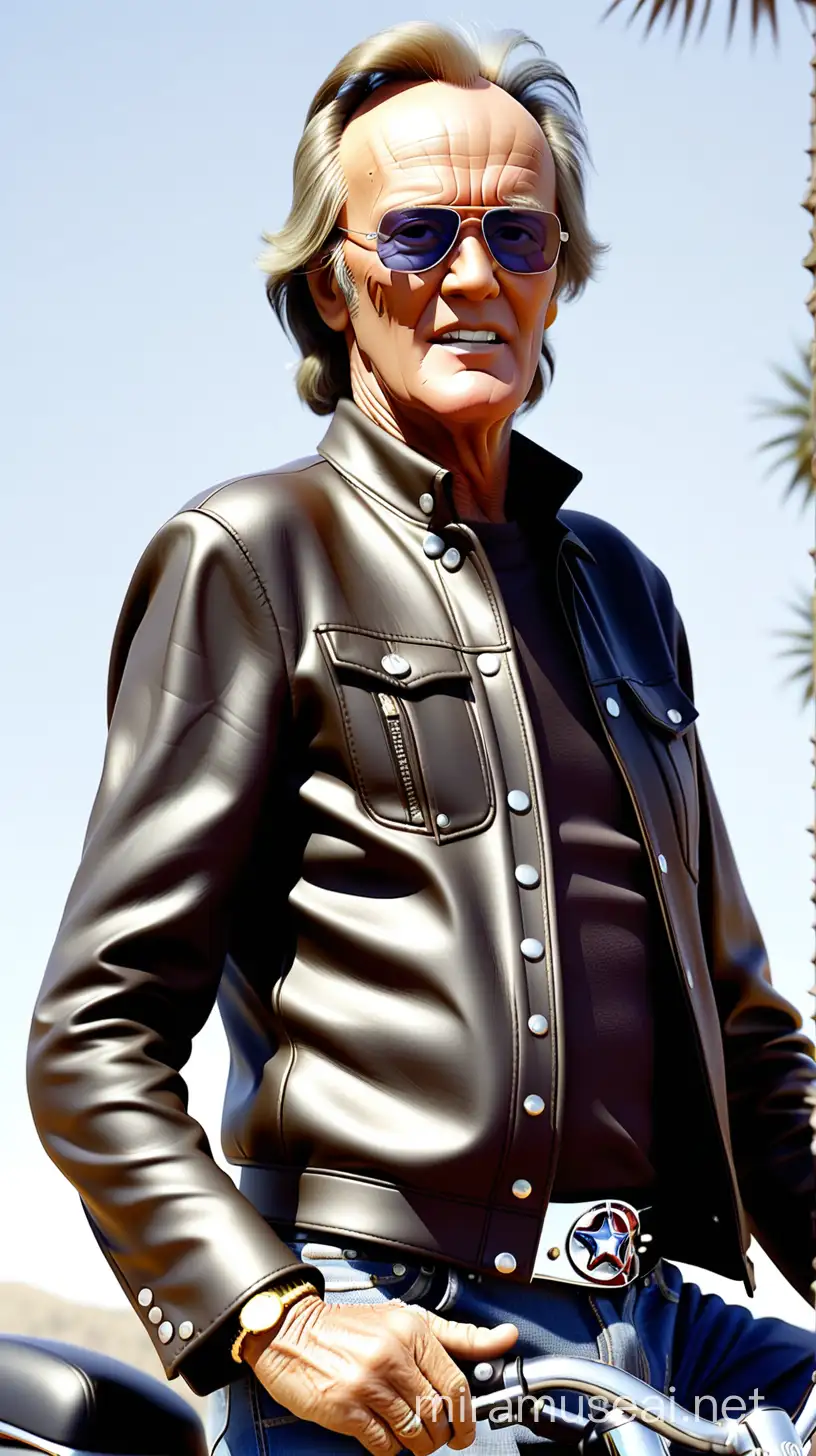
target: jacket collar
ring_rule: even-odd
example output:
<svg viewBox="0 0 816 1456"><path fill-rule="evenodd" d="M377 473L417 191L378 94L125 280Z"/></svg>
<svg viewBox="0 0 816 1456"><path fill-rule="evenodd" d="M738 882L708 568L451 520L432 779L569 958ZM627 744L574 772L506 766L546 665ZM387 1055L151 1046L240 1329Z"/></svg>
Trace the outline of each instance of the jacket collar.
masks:
<svg viewBox="0 0 816 1456"><path fill-rule="evenodd" d="M368 419L350 399L340 399L328 429L317 449L321 456L354 483L370 491L415 522L428 526L452 521L454 515L449 489L451 477L447 470L395 438ZM581 472L514 429L511 435L511 454L506 512L533 534L551 529L561 507L583 477ZM560 522L565 538L591 560L593 555L574 532ZM433 510L427 511L420 502L422 497L433 497Z"/></svg>

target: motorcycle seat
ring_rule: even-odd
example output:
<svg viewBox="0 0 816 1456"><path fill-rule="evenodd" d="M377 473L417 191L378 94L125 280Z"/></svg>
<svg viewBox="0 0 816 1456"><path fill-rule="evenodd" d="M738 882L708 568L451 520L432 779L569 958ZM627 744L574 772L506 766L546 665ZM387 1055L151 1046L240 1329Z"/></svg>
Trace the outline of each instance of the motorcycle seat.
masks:
<svg viewBox="0 0 816 1456"><path fill-rule="evenodd" d="M54 1340L0 1334L0 1449L21 1451L38 1450L64 1456L67 1450L73 1456L207 1456L207 1443L202 1423L190 1404L159 1381L105 1355Z"/></svg>

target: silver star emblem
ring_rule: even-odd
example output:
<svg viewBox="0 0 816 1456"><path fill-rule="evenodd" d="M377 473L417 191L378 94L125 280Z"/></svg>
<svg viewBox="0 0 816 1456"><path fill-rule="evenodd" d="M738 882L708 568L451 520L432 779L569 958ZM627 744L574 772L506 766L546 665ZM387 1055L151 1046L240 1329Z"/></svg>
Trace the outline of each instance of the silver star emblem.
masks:
<svg viewBox="0 0 816 1456"><path fill-rule="evenodd" d="M586 1271L591 1272L602 1263L607 1261L617 1266L621 1271L625 1268L620 1252L630 1238L629 1230L620 1232L613 1228L610 1219L610 1214L606 1211L602 1224L595 1230L576 1229L574 1237L585 1246L591 1256Z"/></svg>

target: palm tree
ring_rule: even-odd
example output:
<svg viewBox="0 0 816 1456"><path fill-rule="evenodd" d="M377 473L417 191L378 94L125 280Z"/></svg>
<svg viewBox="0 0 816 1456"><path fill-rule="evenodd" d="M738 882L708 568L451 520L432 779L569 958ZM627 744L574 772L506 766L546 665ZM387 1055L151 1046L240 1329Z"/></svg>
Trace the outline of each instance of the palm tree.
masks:
<svg viewBox="0 0 816 1456"><path fill-rule="evenodd" d="M811 33L813 39L810 143L811 175L804 206L811 215L811 246L803 265L814 275L807 302L813 325L808 375L804 393L807 426L816 418L816 0L788 0L789 8L809 6L814 12ZM706 28L716 0L611 0L606 12L606 17L624 5L629 7L631 20L639 16L646 19L646 33L650 32L658 20L662 19L667 27L677 20L681 22L681 36L685 40L694 19L699 19L699 34ZM811 690L816 671L816 592L798 608L804 623L794 634L789 651L799 659L799 670L794 676L804 677ZM813 451L813 430L806 445L800 429L795 429L796 414L788 433L777 438L776 447L787 448L786 460L795 467L793 490L800 489L807 477L806 465L800 454L802 447L810 450L808 497L816 495L816 455ZM752 34L756 37L763 21L769 21L774 38L777 34L779 5L777 0L747 0L741 7L740 0L718 0L724 14L728 3L728 36L732 36L738 12L749 9ZM816 1087L815 1083L809 1099L812 1110L811 1127L816 1133ZM816 865L816 812L811 830L814 844L813 860ZM814 791L816 787L816 736L815 732L811 739L814 750ZM816 906L816 878L814 874L812 901ZM806 651L810 657L802 669L801 657ZM797 401L801 419L802 397ZM810 1287L816 1297L815 1281ZM810 555L816 562L816 548ZM816 985L810 992L816 996Z"/></svg>
<svg viewBox="0 0 816 1456"><path fill-rule="evenodd" d="M758 414L777 421L783 430L760 445L760 452L772 452L770 472L784 472L786 479L784 498L799 497L803 507L816 498L812 462L815 448L812 403L813 384L808 349L801 347L796 370L775 366L774 371L782 388L781 395L775 399L761 401ZM789 681L801 683L806 707L814 698L814 633L816 629L812 598L805 592L791 609L799 624L778 633L789 645L779 655L792 659L793 666Z"/></svg>
<svg viewBox="0 0 816 1456"><path fill-rule="evenodd" d="M813 648L813 618L812 599L808 593L803 592L800 599L792 604L792 612L799 620L799 625L784 630L777 634L790 644L780 652L780 656L792 659L793 669L790 674L789 681L801 684L805 707L814 699Z"/></svg>
<svg viewBox="0 0 816 1456"><path fill-rule="evenodd" d="M759 412L762 416L786 423L783 432L764 442L760 447L761 452L775 451L776 457L771 464L772 471L784 470L788 477L784 498L800 495L803 506L813 499L816 488L812 468L814 441L812 401L813 386L810 363L810 351L800 346L796 371L774 365L774 371L783 389L782 398L761 401Z"/></svg>
<svg viewBox="0 0 816 1456"><path fill-rule="evenodd" d="M700 21L700 34L706 28L715 0L612 0L605 15L610 14L622 4L633 5L631 20L641 14L645 15L649 4L652 10L647 17L647 35L660 18L669 26L677 15L682 13L682 34L685 39L694 18L699 15ZM752 32L756 34L764 16L770 23L773 33L777 35L777 0L750 0ZM733 31L740 5L740 0L729 0L729 38ZM815 0L791 0L791 3L813 4ZM720 8L725 9L724 0Z"/></svg>

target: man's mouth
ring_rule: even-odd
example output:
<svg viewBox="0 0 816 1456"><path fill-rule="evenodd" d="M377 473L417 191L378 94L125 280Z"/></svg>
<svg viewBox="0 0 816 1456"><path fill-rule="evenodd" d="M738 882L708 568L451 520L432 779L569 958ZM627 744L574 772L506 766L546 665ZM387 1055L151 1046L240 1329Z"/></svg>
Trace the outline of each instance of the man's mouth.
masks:
<svg viewBox="0 0 816 1456"><path fill-rule="evenodd" d="M474 352L504 343L495 331L487 329L470 329L459 328L447 330L432 342L455 349Z"/></svg>

